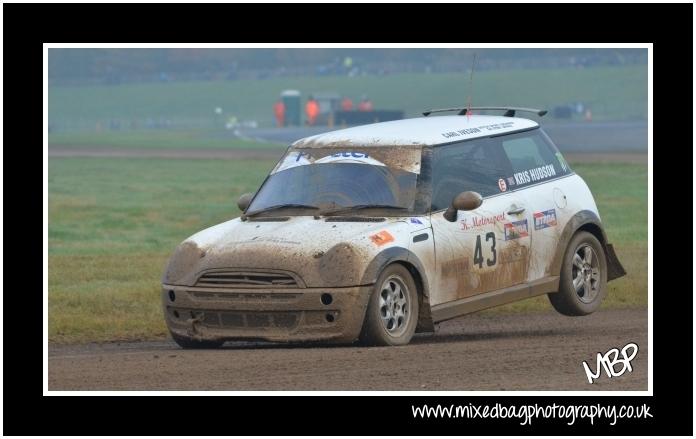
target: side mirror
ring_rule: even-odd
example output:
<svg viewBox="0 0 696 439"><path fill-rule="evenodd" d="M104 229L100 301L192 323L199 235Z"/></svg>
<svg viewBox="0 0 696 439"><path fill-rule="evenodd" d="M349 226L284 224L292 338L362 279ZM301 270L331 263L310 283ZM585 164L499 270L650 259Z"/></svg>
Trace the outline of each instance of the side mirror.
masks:
<svg viewBox="0 0 696 439"><path fill-rule="evenodd" d="M473 210L481 206L483 200L481 195L479 193L471 191L466 191L459 194L453 199L450 207L445 212L443 216L448 222L455 222L457 217L457 210Z"/></svg>
<svg viewBox="0 0 696 439"><path fill-rule="evenodd" d="M242 195L238 198L237 204L238 208L243 212L248 208L251 201L252 201L253 195L252 193L246 193Z"/></svg>

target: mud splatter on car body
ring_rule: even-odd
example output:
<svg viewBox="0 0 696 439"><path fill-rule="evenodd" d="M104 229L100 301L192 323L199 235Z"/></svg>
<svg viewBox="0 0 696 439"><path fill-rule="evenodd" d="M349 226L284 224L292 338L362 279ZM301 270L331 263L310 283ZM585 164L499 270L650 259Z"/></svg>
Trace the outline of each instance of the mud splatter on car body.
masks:
<svg viewBox="0 0 696 439"><path fill-rule="evenodd" d="M625 273L605 235L594 200L585 183L566 164L535 122L512 117L473 116L466 118L451 116L389 122L347 129L299 140L290 146L247 205L242 216L194 234L177 247L163 275L161 299L167 324L172 334L196 340L258 339L276 341L312 341L353 342L360 335L369 301L381 272L391 264L400 264L407 268L418 290L418 331L432 331L435 323L470 312L524 298L558 291L562 259L571 238L579 229L594 233L606 252L610 280ZM483 200L481 206L446 219L444 214L455 194L478 190L465 200ZM528 162L509 152L520 142L550 148L542 163Z"/></svg>

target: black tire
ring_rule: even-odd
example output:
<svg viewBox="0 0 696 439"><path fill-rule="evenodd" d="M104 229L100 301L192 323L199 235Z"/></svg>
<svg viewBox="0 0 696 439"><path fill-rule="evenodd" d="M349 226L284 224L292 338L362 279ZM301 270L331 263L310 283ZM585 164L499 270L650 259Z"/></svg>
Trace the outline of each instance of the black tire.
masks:
<svg viewBox="0 0 696 439"><path fill-rule="evenodd" d="M418 298L417 287L410 272L401 264L392 264L385 268L379 277L369 300L366 314L360 338L363 344L387 346L405 345L409 343L416 329L418 318Z"/></svg>
<svg viewBox="0 0 696 439"><path fill-rule="evenodd" d="M191 338L183 336L178 335L172 332L170 332L173 339L181 348L186 349L215 349L220 347L224 344L224 340L198 340Z"/></svg>
<svg viewBox="0 0 696 439"><path fill-rule="evenodd" d="M590 233L582 231L574 235L566 250L561 268L559 290L558 292L548 294L549 299L554 308L560 313L569 316L582 316L590 314L597 310L607 293L607 267L606 256L602 246L596 237ZM586 256L588 247L592 249L590 255L591 263L587 264ZM576 253L580 260L576 260ZM595 273L595 269L599 270L599 273Z"/></svg>

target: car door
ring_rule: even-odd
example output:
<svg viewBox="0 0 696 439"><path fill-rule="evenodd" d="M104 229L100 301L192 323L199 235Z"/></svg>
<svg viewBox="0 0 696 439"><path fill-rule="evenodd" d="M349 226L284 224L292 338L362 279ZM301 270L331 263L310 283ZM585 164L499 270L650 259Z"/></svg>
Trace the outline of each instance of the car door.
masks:
<svg viewBox="0 0 696 439"><path fill-rule="evenodd" d="M572 212L568 207L567 197L572 191L564 178L572 173L569 167L559 152L540 129L500 137L501 145L512 170L512 180L509 189L525 202L530 211L529 231L532 237L528 278L530 282L549 276L549 269L556 250L563 227L570 217Z"/></svg>
<svg viewBox="0 0 696 439"><path fill-rule="evenodd" d="M431 306L509 287L526 281L531 241L529 231L531 215L525 200L518 194L509 190L507 176L511 175L508 162L500 146L500 142L489 139L477 139L434 148L432 173L433 189L431 222L435 244L435 254L437 270L436 285L431 294ZM475 210L458 212L456 221L451 222L444 218L444 210L450 205L452 198L463 191L475 191L482 195L483 203Z"/></svg>

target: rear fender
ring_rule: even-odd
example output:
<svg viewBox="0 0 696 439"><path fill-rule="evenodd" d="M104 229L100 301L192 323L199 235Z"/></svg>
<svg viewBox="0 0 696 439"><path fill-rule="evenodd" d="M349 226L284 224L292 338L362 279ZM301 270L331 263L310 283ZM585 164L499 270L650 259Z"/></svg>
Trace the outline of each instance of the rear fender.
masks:
<svg viewBox="0 0 696 439"><path fill-rule="evenodd" d="M559 239L559 242L554 257L550 266L549 273L554 276L560 276L561 267L564 255L572 237L580 230L584 230L593 234L600 242L602 246L606 257L607 265L607 280L610 281L625 275L626 273L616 254L612 244L609 244L605 231L599 218L594 212L588 210L584 210L577 213L567 222Z"/></svg>

